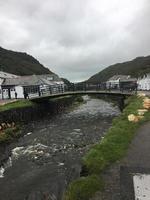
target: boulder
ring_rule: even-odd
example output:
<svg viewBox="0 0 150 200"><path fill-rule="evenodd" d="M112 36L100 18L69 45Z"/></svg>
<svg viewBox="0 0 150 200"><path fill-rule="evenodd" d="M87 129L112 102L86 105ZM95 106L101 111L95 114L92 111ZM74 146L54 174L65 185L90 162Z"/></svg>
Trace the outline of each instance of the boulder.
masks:
<svg viewBox="0 0 150 200"><path fill-rule="evenodd" d="M133 122L138 122L139 120L138 116L134 115L135 114L131 114L129 115L128 116L128 121Z"/></svg>
<svg viewBox="0 0 150 200"><path fill-rule="evenodd" d="M146 112L149 110L145 109L138 109L138 114L139 116L143 116L145 113Z"/></svg>

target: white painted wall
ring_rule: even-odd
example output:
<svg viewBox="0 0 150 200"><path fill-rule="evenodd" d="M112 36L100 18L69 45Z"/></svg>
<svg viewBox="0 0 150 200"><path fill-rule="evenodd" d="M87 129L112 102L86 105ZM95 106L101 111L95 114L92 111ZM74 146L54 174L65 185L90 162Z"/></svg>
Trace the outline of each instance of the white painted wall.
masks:
<svg viewBox="0 0 150 200"><path fill-rule="evenodd" d="M8 99L9 97L8 93L8 89L3 89L3 99Z"/></svg>
<svg viewBox="0 0 150 200"><path fill-rule="evenodd" d="M0 85L0 99L2 99L2 90Z"/></svg>
<svg viewBox="0 0 150 200"><path fill-rule="evenodd" d="M23 87L21 86L15 86L15 89L17 94L17 98L24 98Z"/></svg>
<svg viewBox="0 0 150 200"><path fill-rule="evenodd" d="M150 74L147 75L142 78L138 79L137 84L138 82L138 90L150 90Z"/></svg>
<svg viewBox="0 0 150 200"><path fill-rule="evenodd" d="M0 99L2 99L2 90L1 86L3 82L4 79L0 78Z"/></svg>
<svg viewBox="0 0 150 200"><path fill-rule="evenodd" d="M11 95L11 99L14 99L15 97L15 87L10 90Z"/></svg>
<svg viewBox="0 0 150 200"><path fill-rule="evenodd" d="M108 90L110 88L108 87L114 88L115 87L119 88L119 79L115 80L110 80L106 82L106 86Z"/></svg>

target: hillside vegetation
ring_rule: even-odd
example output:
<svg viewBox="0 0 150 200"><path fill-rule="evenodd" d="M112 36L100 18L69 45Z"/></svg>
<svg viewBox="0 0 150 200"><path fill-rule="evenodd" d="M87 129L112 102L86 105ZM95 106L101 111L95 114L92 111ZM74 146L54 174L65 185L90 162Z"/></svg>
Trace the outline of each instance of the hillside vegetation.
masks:
<svg viewBox="0 0 150 200"><path fill-rule="evenodd" d="M146 56L148 57L138 57L131 61L126 62L122 63L118 63L110 66L106 68L98 73L94 75L86 81L89 83L95 83L104 82L108 80L108 79L114 75L118 74L127 75L131 75L133 77L138 77L143 75L147 73L150 73L150 56Z"/></svg>
<svg viewBox="0 0 150 200"><path fill-rule="evenodd" d="M0 47L0 71L4 71L10 73L18 75L26 75L39 74L43 74L52 73L49 69L44 67L43 65L39 63L39 61L35 59L35 58L31 56L26 53L17 52L9 50L4 49Z"/></svg>

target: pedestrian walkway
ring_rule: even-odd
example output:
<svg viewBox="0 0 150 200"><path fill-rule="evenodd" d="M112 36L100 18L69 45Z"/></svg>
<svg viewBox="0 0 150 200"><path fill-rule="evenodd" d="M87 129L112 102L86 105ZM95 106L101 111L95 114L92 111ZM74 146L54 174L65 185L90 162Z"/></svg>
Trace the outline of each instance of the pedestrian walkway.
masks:
<svg viewBox="0 0 150 200"><path fill-rule="evenodd" d="M2 106L6 104L11 103L17 101L17 99L7 99L3 100L0 100L0 106Z"/></svg>
<svg viewBox="0 0 150 200"><path fill-rule="evenodd" d="M139 129L136 136L131 144L126 157L123 160L121 164L122 165L120 173L121 177L120 181L121 187L121 200L150 200L150 122L148 122L140 128Z"/></svg>
<svg viewBox="0 0 150 200"><path fill-rule="evenodd" d="M105 189L103 192L99 192L90 200L150 200L150 196L146 196L150 194L150 176L144 183L142 175L138 177L134 177L134 175L145 174L147 175L150 174L150 121L139 128L136 135L131 144L128 151L126 156L119 162L118 162L113 165L103 173L103 177L105 181ZM135 192L134 188L135 186L140 187L138 186L142 185L142 189L138 188L138 191L136 191L136 194L142 195L142 196L135 196ZM137 182L133 185L133 179L135 179L139 180L139 177L143 182L141 183ZM143 195L143 191L147 191L148 192ZM149 187L146 186L149 185Z"/></svg>

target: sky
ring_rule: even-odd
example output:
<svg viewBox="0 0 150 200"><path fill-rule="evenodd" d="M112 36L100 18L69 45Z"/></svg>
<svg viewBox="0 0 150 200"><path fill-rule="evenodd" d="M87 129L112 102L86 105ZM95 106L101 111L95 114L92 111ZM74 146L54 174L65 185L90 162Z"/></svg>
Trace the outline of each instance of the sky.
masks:
<svg viewBox="0 0 150 200"><path fill-rule="evenodd" d="M80 81L88 79L91 76L108 66L115 63L127 61L139 56L143 56L150 55L150 0L4 0L0 0L0 46L7 49L24 52L30 54L40 61L43 65L59 75L72 81Z"/></svg>

